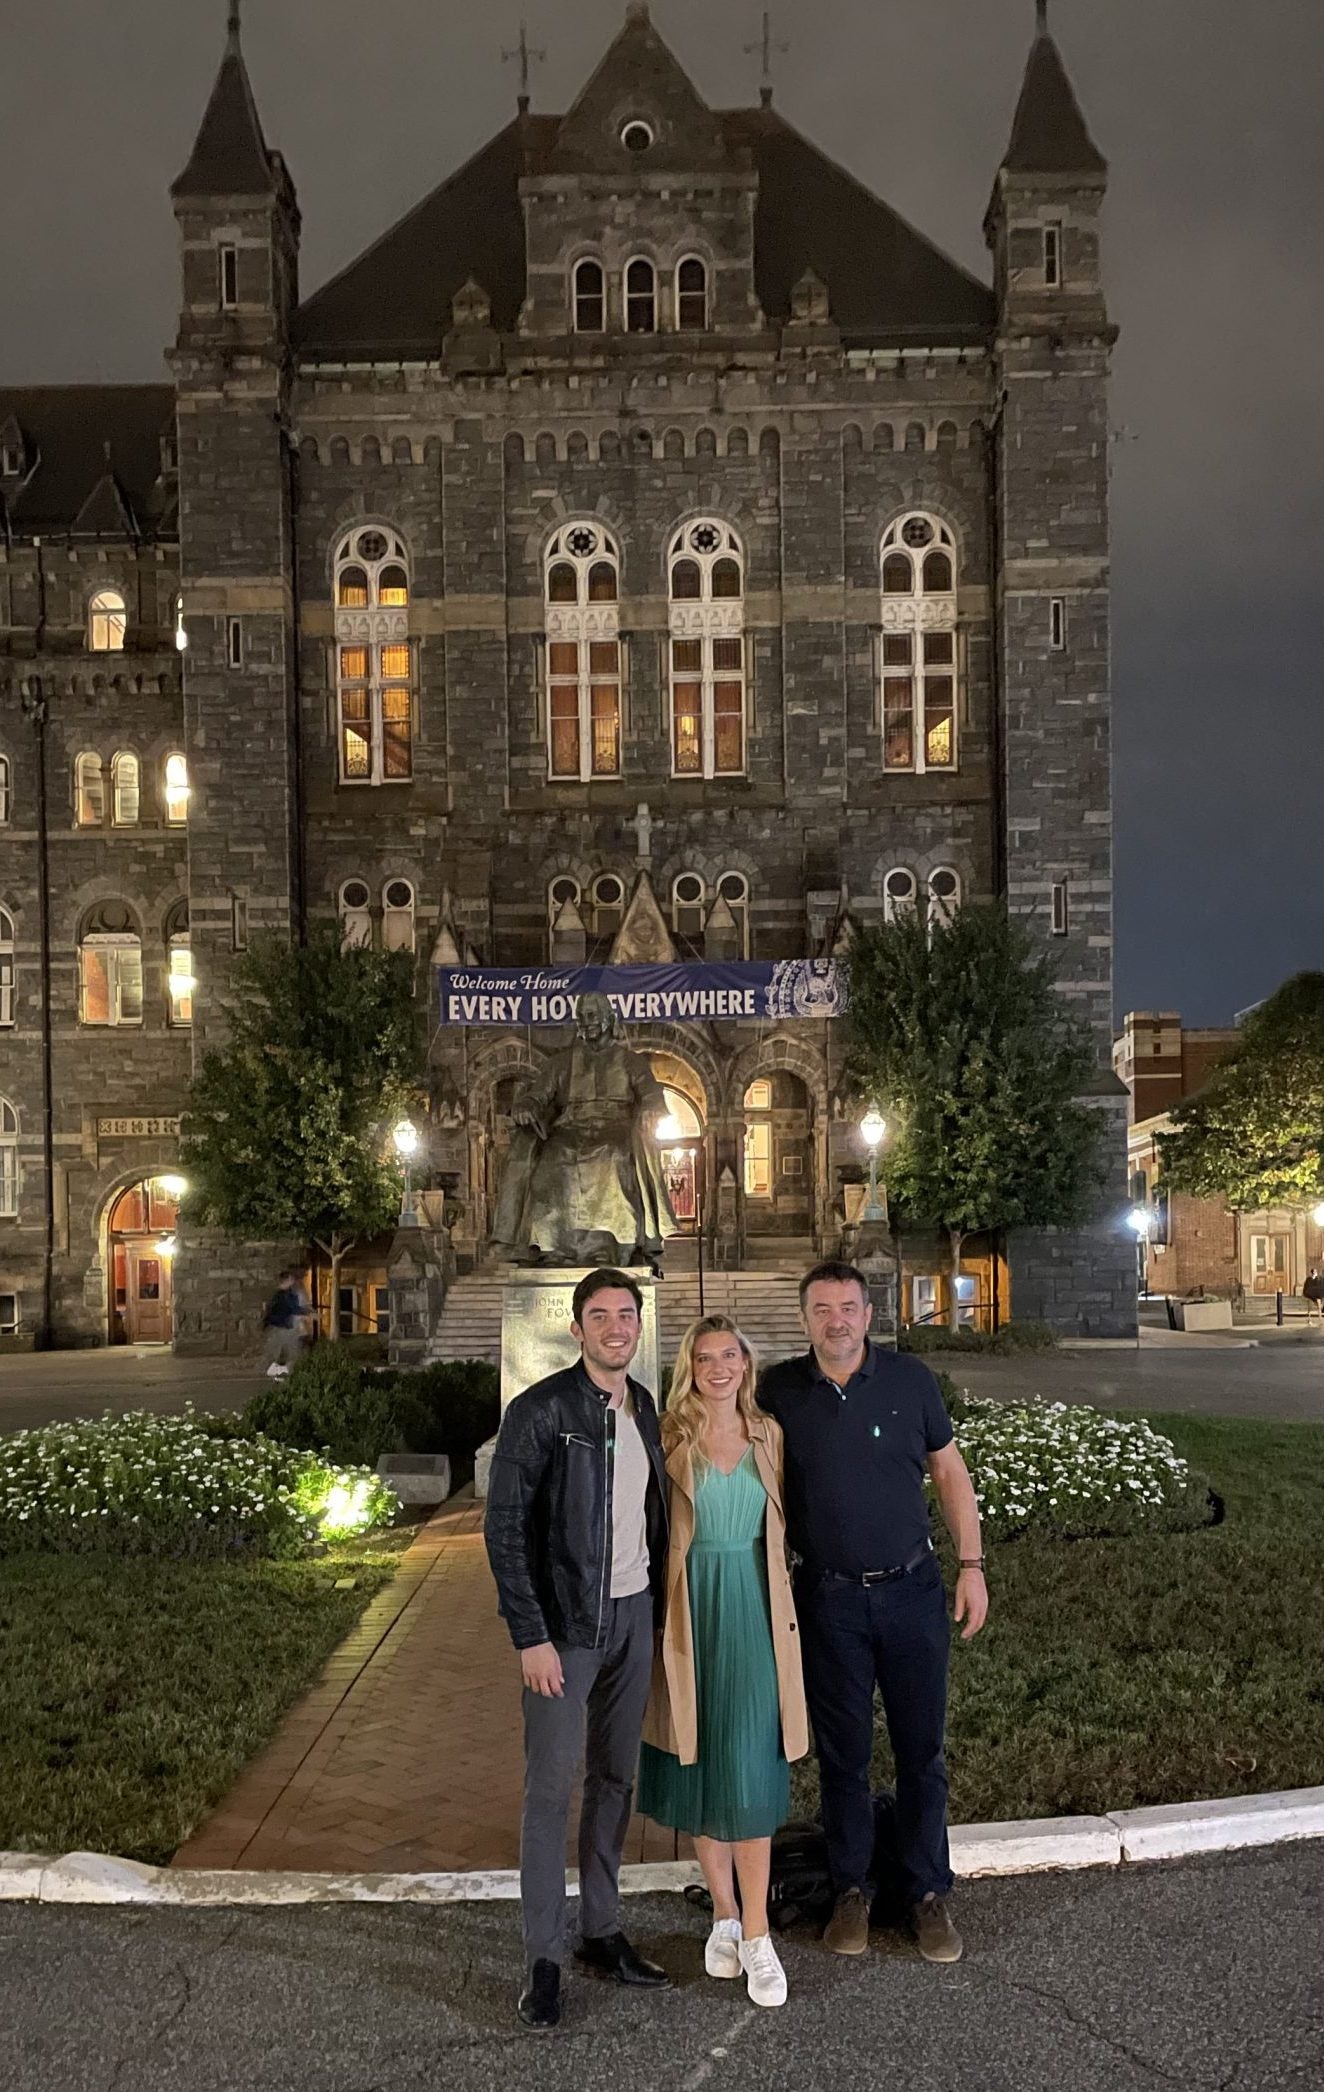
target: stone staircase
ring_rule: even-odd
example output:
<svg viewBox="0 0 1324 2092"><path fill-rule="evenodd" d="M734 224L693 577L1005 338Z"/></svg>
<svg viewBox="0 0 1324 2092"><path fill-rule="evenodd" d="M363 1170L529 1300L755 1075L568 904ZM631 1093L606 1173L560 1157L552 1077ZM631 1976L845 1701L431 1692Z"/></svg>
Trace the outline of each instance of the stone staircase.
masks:
<svg viewBox="0 0 1324 2092"><path fill-rule="evenodd" d="M704 1311L729 1315L751 1340L762 1362L770 1362L807 1348L799 1321L797 1279L783 1271L757 1269L704 1274ZM458 1279L448 1292L441 1322L429 1348L428 1359L483 1358L499 1364L503 1276L499 1273L478 1272ZM664 1364L673 1361L683 1332L699 1313L698 1280L695 1272L677 1272L667 1277L659 1287L660 1339Z"/></svg>

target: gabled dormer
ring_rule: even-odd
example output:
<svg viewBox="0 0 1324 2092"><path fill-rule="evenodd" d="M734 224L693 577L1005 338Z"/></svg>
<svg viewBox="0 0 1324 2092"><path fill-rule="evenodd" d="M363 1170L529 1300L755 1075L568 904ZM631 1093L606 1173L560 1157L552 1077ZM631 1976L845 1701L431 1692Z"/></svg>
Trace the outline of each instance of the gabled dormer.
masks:
<svg viewBox="0 0 1324 2092"><path fill-rule="evenodd" d="M527 288L519 329L527 337L583 336L586 347L659 337L742 334L764 326L754 287L754 216L758 182L749 150L729 141L723 125L658 34L644 5L631 5L623 28L569 112L551 134L529 125L520 194L526 228Z"/></svg>

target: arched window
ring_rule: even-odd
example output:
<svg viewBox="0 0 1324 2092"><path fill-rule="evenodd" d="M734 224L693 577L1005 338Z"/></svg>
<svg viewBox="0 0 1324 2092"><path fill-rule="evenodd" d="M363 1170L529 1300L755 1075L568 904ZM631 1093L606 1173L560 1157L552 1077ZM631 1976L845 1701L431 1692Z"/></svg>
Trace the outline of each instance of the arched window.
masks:
<svg viewBox="0 0 1324 2092"><path fill-rule="evenodd" d="M705 519L686 525L672 540L669 555L673 775L710 777L743 774L745 767L745 668L743 554L735 533L721 521Z"/></svg>
<svg viewBox="0 0 1324 2092"><path fill-rule="evenodd" d="M893 867L885 876L883 889L884 903L884 918L887 923L894 923L904 914L914 909L917 897L917 881L914 872L904 867Z"/></svg>
<svg viewBox="0 0 1324 2092"><path fill-rule="evenodd" d="M9 1027L15 1025L15 938L12 918L4 908L0 908L0 1027Z"/></svg>
<svg viewBox="0 0 1324 2092"><path fill-rule="evenodd" d="M578 880L569 875L560 875L549 882L547 892L548 920L549 926L554 926L563 907L569 904L577 908L580 902L581 890Z"/></svg>
<svg viewBox="0 0 1324 2092"><path fill-rule="evenodd" d="M167 756L164 767L164 800L167 824L180 827L186 823L190 792L186 759L182 753L174 753Z"/></svg>
<svg viewBox="0 0 1324 2092"><path fill-rule="evenodd" d="M748 959L750 947L749 928L749 884L745 874L738 872L725 872L717 879L716 896L725 901L735 921L739 935L741 958Z"/></svg>
<svg viewBox="0 0 1324 2092"><path fill-rule="evenodd" d="M591 886L589 920L586 926L592 936L601 939L614 936L621 926L626 899L623 881L613 873L602 873L595 878Z"/></svg>
<svg viewBox="0 0 1324 2092"><path fill-rule="evenodd" d="M127 614L125 598L117 589L103 588L95 592L90 601L88 619L88 646L92 652L123 650L127 625Z"/></svg>
<svg viewBox="0 0 1324 2092"><path fill-rule="evenodd" d="M548 546L545 568L549 762L550 778L581 781L619 774L621 695L619 619L619 552L613 540L597 522L581 522L562 527Z"/></svg>
<svg viewBox="0 0 1324 2092"><path fill-rule="evenodd" d="M18 1135L19 1125L17 1111L7 1098L0 1096L0 1217L17 1218L19 1181L18 1166Z"/></svg>
<svg viewBox="0 0 1324 2092"><path fill-rule="evenodd" d="M80 972L80 1020L84 1025L113 1026L141 1024L143 1013L143 988L141 942L133 911L123 902L107 901L90 910L84 921L79 942Z"/></svg>
<svg viewBox="0 0 1324 2092"><path fill-rule="evenodd" d="M961 900L961 884L959 875L952 867L939 867L932 871L927 882L928 902L928 921L930 925L950 923L959 908Z"/></svg>
<svg viewBox="0 0 1324 2092"><path fill-rule="evenodd" d="M706 265L702 259L691 256L681 260L676 271L676 321L679 331L705 331L708 326L708 274Z"/></svg>
<svg viewBox="0 0 1324 2092"><path fill-rule="evenodd" d="M140 767L137 755L122 750L113 756L111 766L112 806L112 824L117 827L138 825L140 813Z"/></svg>
<svg viewBox="0 0 1324 2092"><path fill-rule="evenodd" d="M656 273L653 264L645 258L636 258L628 263L625 275L626 330L631 333L652 333L656 331L657 315Z"/></svg>
<svg viewBox="0 0 1324 2092"><path fill-rule="evenodd" d="M184 614L184 599L181 592L174 598L174 641L177 651L186 651L188 646L188 637Z"/></svg>
<svg viewBox="0 0 1324 2092"><path fill-rule="evenodd" d="M339 897L339 912L341 927L342 949L369 949L372 943L372 921L370 889L364 879L354 878L343 883Z"/></svg>
<svg viewBox="0 0 1324 2092"><path fill-rule="evenodd" d="M744 1162L744 1185L746 1198L770 1199L772 1195L772 1081L766 1077L749 1083L743 1098L745 1127Z"/></svg>
<svg viewBox="0 0 1324 2092"><path fill-rule="evenodd" d="M383 946L385 950L413 953L415 948L415 899L413 885L405 879L392 879L387 882L383 891Z"/></svg>
<svg viewBox="0 0 1324 2092"><path fill-rule="evenodd" d="M574 328L577 333L602 333L605 329L606 318L605 295L605 279L602 264L594 258L584 258L575 265L573 285Z"/></svg>
<svg viewBox="0 0 1324 2092"><path fill-rule="evenodd" d="M189 1027L193 1016L192 999L195 987L187 901L181 901L173 907L166 921L168 1022L171 1027Z"/></svg>
<svg viewBox="0 0 1324 2092"><path fill-rule="evenodd" d="M412 774L414 656L409 637L410 580L408 555L401 539L392 531L364 526L347 534L338 545L334 566L340 782L347 784L379 784L410 781Z"/></svg>
<svg viewBox="0 0 1324 2092"><path fill-rule="evenodd" d="M85 752L78 755L75 762L75 819L79 827L100 827L105 821L105 791L102 758L94 752Z"/></svg>
<svg viewBox="0 0 1324 2092"><path fill-rule="evenodd" d="M705 916L706 888L703 876L693 872L677 874L672 883L671 910L673 933L680 938L696 941L702 936Z"/></svg>
<svg viewBox="0 0 1324 2092"><path fill-rule="evenodd" d="M884 768L905 771L950 770L956 766L957 614L955 543L950 528L925 514L910 514L893 523L884 536L881 559L882 616L881 653L881 706Z"/></svg>

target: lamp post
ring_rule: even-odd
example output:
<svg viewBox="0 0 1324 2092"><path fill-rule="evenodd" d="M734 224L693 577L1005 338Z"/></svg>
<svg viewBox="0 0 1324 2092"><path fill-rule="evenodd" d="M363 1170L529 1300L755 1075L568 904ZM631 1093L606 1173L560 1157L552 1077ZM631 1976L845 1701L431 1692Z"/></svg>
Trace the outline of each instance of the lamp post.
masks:
<svg viewBox="0 0 1324 2092"><path fill-rule="evenodd" d="M1153 1222L1152 1209L1146 1205L1136 1204L1128 1213L1128 1222L1136 1236L1137 1254L1137 1273L1138 1289L1143 1296L1148 1297L1148 1254Z"/></svg>
<svg viewBox="0 0 1324 2092"><path fill-rule="evenodd" d="M860 1131L869 1155L868 1199L860 1217L860 1225L886 1225L888 1218L887 1210L879 1198L878 1175L878 1151L887 1133L887 1122L874 1106L869 1108L861 1122Z"/></svg>
<svg viewBox="0 0 1324 2092"><path fill-rule="evenodd" d="M704 1258L704 1191L705 1169L702 1135L695 1145L695 1206L698 1294L699 1316L705 1315ZM683 1129L673 1113L668 1112L656 1122L655 1137L662 1148L689 1145L685 1140Z"/></svg>
<svg viewBox="0 0 1324 2092"><path fill-rule="evenodd" d="M1315 1205L1312 1211L1312 1220L1316 1226L1324 1228L1324 1201Z"/></svg>
<svg viewBox="0 0 1324 2092"><path fill-rule="evenodd" d="M418 1225L413 1201L412 1180L412 1164L421 1144L420 1134L410 1119L404 1117L393 1128L392 1139L404 1173L404 1178L399 1222L401 1226Z"/></svg>

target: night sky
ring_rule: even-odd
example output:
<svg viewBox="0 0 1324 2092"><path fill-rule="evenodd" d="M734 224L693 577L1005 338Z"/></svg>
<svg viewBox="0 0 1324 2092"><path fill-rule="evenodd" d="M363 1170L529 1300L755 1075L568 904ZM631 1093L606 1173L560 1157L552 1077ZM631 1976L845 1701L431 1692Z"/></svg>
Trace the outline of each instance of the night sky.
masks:
<svg viewBox="0 0 1324 2092"><path fill-rule="evenodd" d="M1192 1023L1222 1023L1296 969L1324 966L1324 267L1324 13L1317 0L1052 0L1050 19L1097 142L1112 164L1106 262L1112 312L1123 332L1116 359L1114 476L1116 669L1117 1008L1176 1008ZM176 253L167 186L184 163L222 52L227 0L47 0L9 13L4 33L4 206L0 213L0 381L155 380L176 321ZM500 58L524 14L548 61L534 70L534 108L564 109L624 17L620 0L244 0L244 47L269 142L286 154L303 207L302 287L315 289L509 118L517 83ZM779 0L777 99L783 114L964 264L988 275L980 225L1033 32L1034 0ZM653 18L708 99L721 106L756 102L760 0L655 0Z"/></svg>

